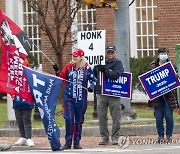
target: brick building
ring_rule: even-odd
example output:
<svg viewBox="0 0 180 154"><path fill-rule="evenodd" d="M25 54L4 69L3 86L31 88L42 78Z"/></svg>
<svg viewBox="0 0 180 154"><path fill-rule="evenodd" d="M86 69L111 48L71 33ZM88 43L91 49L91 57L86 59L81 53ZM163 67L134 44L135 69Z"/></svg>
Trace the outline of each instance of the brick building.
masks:
<svg viewBox="0 0 180 154"><path fill-rule="evenodd" d="M130 33L129 35L130 39L130 53L131 57L136 57L138 58L146 56L150 56L155 55L157 50L159 46L164 46L170 49L170 58L175 59L175 45L180 43L180 0L168 0L164 1L160 0L136 0L129 8L129 19L130 25L129 29ZM31 18L32 10L29 9L26 0L13 0L13 2L10 0L1 0L0 4L0 8L7 13L12 9L8 9L16 6L18 11L13 13L17 14L16 23L29 35L32 40L36 45L33 49L33 51L36 56L38 60L38 63L42 64L43 70L47 72L53 73L52 65L41 53L42 50L55 64L57 60L50 43L48 39L44 36L39 33L38 25L28 25L24 17ZM114 8L103 8L91 9L85 6L79 10L77 17L77 23L71 27L79 31L84 30L106 30L106 44L115 43L114 32ZM63 64L67 63L70 59L69 53L72 51L71 46L67 46L63 53ZM33 32L33 35L30 33Z"/></svg>

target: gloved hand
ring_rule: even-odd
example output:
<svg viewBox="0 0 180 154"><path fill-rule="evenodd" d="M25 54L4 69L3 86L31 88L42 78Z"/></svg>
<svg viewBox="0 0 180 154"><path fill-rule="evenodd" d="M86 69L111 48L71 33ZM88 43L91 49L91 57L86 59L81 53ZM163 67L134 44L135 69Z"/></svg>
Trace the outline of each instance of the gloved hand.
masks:
<svg viewBox="0 0 180 154"><path fill-rule="evenodd" d="M59 70L58 66L56 65L58 64L54 64L53 66L53 70L54 68L55 72L58 72Z"/></svg>
<svg viewBox="0 0 180 154"><path fill-rule="evenodd" d="M93 91L93 89L89 87L88 90L88 92L92 93Z"/></svg>
<svg viewBox="0 0 180 154"><path fill-rule="evenodd" d="M99 71L104 72L108 71L107 70L105 66L106 65L97 65L97 66L99 70Z"/></svg>

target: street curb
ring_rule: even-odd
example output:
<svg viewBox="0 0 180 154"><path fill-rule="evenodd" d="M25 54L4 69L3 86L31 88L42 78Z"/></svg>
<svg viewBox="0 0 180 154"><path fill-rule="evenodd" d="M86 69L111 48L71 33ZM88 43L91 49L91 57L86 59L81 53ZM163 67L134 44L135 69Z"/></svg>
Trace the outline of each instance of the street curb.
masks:
<svg viewBox="0 0 180 154"><path fill-rule="evenodd" d="M153 135L157 134L156 128L155 125L136 125L132 126L122 126L120 130L120 134L123 136L138 136ZM0 129L0 137L17 137L19 136L19 132L17 128L2 128L4 129ZM93 127L83 127L82 134L82 136L100 136L99 129L99 127L97 126ZM39 137L46 137L46 136L44 128L33 128L32 131L32 136ZM180 134L180 125L175 125L174 128L174 134ZM65 128L60 128L60 132L62 138L63 137L65 136ZM109 126L109 131L111 136L111 126Z"/></svg>

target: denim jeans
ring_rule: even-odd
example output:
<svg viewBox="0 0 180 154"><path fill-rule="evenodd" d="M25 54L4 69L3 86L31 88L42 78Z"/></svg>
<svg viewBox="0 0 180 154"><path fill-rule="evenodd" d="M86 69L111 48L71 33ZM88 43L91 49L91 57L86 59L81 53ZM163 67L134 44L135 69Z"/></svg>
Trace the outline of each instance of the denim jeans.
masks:
<svg viewBox="0 0 180 154"><path fill-rule="evenodd" d="M156 124L157 132L159 136L164 136L164 119L165 117L166 125L166 135L171 136L172 136L174 124L173 114L173 110L169 105L167 101L164 96L162 96L159 98L161 101L160 106L156 108L154 108L154 112L156 120Z"/></svg>

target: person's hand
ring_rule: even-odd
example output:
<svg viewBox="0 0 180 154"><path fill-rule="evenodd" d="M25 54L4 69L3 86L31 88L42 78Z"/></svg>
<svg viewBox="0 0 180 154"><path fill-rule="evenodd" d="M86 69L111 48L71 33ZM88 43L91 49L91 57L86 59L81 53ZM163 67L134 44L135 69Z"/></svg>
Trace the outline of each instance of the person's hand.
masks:
<svg viewBox="0 0 180 154"><path fill-rule="evenodd" d="M97 66L99 70L99 71L104 72L108 71L107 70L105 66L106 65L97 65Z"/></svg>
<svg viewBox="0 0 180 154"><path fill-rule="evenodd" d="M88 90L88 92L92 93L93 91L93 89L89 87Z"/></svg>
<svg viewBox="0 0 180 154"><path fill-rule="evenodd" d="M54 68L55 72L58 72L59 70L58 66L56 65L58 64L54 64L53 66L53 70Z"/></svg>

